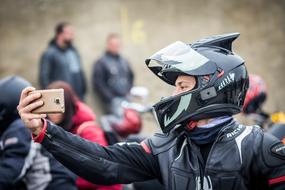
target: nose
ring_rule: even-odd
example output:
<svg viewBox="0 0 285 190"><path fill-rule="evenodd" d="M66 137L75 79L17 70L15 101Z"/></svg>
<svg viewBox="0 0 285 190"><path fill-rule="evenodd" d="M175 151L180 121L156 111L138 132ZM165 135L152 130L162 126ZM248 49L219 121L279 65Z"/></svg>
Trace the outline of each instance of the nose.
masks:
<svg viewBox="0 0 285 190"><path fill-rule="evenodd" d="M177 86L173 92L172 91L172 96L173 96L177 95L181 93L181 91Z"/></svg>

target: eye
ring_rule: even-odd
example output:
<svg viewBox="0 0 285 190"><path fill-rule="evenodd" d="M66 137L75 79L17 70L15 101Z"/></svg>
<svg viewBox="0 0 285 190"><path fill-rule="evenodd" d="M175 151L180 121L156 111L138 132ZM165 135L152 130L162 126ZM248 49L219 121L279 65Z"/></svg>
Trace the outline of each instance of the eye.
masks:
<svg viewBox="0 0 285 190"><path fill-rule="evenodd" d="M187 90L189 87L185 85L179 87L181 88L179 89L183 90Z"/></svg>

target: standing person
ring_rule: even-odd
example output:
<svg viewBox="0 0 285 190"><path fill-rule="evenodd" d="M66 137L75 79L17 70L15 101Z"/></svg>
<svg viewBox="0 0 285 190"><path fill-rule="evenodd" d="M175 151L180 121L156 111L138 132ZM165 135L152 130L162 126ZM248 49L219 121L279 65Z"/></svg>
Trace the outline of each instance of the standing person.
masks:
<svg viewBox="0 0 285 190"><path fill-rule="evenodd" d="M95 142L103 146L108 146L107 142L105 138L104 132L96 123L96 117L93 111L77 97L70 85L62 81L56 81L52 83L46 88L51 89L60 89L60 88L64 89L65 113L52 114L48 114L48 117L51 121L60 126L67 131L68 131L90 141ZM119 185L107 186L102 186L93 184L79 177L78 177L76 182L79 190L121 190L123 186Z"/></svg>
<svg viewBox="0 0 285 190"><path fill-rule="evenodd" d="M47 49L43 54L41 58L40 66L39 79L40 84L43 89L47 87L51 82L59 80L64 81L71 85L74 90L80 99L83 100L86 93L86 85L85 76L82 67L79 54L78 52L72 44L74 36L73 29L69 23L63 22L57 25L55 29L55 37L51 41Z"/></svg>
<svg viewBox="0 0 285 190"><path fill-rule="evenodd" d="M102 101L104 105L105 111L111 113L116 112L116 108L117 104L115 103L116 99L125 99L129 93L133 85L134 77L133 72L128 62L124 57L120 55L121 43L119 36L116 34L111 34L107 37L106 46L106 50L103 56L98 60L96 62L93 68L92 78L92 82L94 90L99 96Z"/></svg>
<svg viewBox="0 0 285 190"><path fill-rule="evenodd" d="M57 161L55 159L51 154L41 147L41 145L33 142L29 131L24 125L17 112L17 105L20 98L21 91L30 84L22 78L13 76L15 77L7 77L0 80L0 90L1 94L0 99L0 190L63 190L61 189L70 190L76 190L75 179L75 175L68 170Z"/></svg>
<svg viewBox="0 0 285 190"><path fill-rule="evenodd" d="M187 44L179 41L172 44L159 51L146 60L147 67L158 77L169 84L175 86L172 96L163 99L153 106L155 114L163 133L158 133L140 143L122 143L107 147L103 147L67 133L59 127L46 120L41 120L44 116L30 114L30 111L42 105L42 101L37 101L41 94L27 95L34 89L26 88L22 93L22 97L19 104L19 111L27 127L31 129L36 141L40 143L66 166L79 175L94 182L103 184L126 183L141 181L157 178L169 190L258 190L262 189L279 190L285 190L285 145L275 137L265 132L258 126L246 126L233 119L233 115L241 112L249 82L244 60L232 51L232 42L239 36L238 32L232 34L220 35L206 38L191 44Z"/></svg>

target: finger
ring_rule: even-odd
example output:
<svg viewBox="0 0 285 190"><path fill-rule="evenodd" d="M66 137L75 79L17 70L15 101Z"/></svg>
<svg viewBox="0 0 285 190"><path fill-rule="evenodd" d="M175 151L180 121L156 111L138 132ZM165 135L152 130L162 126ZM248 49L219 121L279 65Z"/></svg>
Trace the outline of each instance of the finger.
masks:
<svg viewBox="0 0 285 190"><path fill-rule="evenodd" d="M20 100L25 99L23 98L27 97L30 92L35 90L35 88L33 87L27 87L23 89L21 93Z"/></svg>
<svg viewBox="0 0 285 190"><path fill-rule="evenodd" d="M27 122L27 120L38 119L43 119L47 117L47 115L45 114L26 114L23 116Z"/></svg>
<svg viewBox="0 0 285 190"><path fill-rule="evenodd" d="M28 105L19 111L22 113L29 113L33 110L43 105L43 101L37 101Z"/></svg>
<svg viewBox="0 0 285 190"><path fill-rule="evenodd" d="M22 90L20 98L19 105L17 107L18 111L23 107L26 105L23 105L23 99L24 99L28 96L30 92L34 91L36 89L33 87L26 87L26 88Z"/></svg>
<svg viewBox="0 0 285 190"><path fill-rule="evenodd" d="M28 105L32 102L40 98L41 96L41 94L39 93L34 93L32 94L31 94L26 97L21 101L20 106L21 108L22 106L22 108L27 106Z"/></svg>

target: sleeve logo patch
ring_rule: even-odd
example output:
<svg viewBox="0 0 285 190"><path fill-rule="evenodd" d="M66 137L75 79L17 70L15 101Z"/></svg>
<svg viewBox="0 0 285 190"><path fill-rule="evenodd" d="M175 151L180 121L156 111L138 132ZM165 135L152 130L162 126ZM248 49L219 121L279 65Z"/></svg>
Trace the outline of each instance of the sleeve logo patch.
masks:
<svg viewBox="0 0 285 190"><path fill-rule="evenodd" d="M273 145L271 149L271 152L279 157L283 159L285 159L285 146L284 144L280 142L280 143Z"/></svg>

